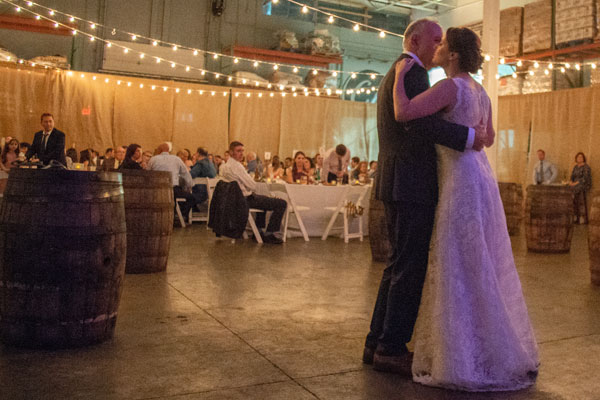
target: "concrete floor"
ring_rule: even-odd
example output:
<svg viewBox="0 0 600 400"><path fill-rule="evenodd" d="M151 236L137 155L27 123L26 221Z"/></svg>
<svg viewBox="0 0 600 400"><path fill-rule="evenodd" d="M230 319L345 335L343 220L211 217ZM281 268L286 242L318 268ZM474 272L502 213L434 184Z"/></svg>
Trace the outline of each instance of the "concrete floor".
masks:
<svg viewBox="0 0 600 400"><path fill-rule="evenodd" d="M282 246L258 245L251 241L219 241L200 224L185 229L175 228L167 274L126 276L115 338L110 342L84 349L57 351L33 351L0 347L0 399L167 399L186 400L209 399L486 399L600 399L600 289L589 284L586 227L576 227L571 254L549 255L527 253L523 235L516 236L513 243L517 264L540 347L542 364L537 386L524 391L498 394L467 394L424 387L394 375L378 373L361 363L361 356L383 264L371 262L368 240L361 243L355 240L348 244L334 237L325 242L316 238L307 243L295 238Z"/></svg>

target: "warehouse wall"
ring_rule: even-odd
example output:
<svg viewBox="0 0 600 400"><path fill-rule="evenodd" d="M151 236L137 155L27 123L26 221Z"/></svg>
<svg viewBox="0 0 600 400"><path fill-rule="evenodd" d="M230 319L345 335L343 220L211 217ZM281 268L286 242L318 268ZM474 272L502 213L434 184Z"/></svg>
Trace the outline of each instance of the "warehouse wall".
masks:
<svg viewBox="0 0 600 400"><path fill-rule="evenodd" d="M233 44L267 48L276 45L275 32L282 29L294 30L299 38L316 28L315 24L281 17L262 15L262 0L226 0L224 14L218 17L211 14L211 0L37 0L40 4L90 19L103 24L191 47L220 51ZM95 71L101 66L103 48L101 42L91 43L83 37L66 37L0 29L0 43L17 56L28 59L34 56L60 54L70 59L74 70ZM345 51L344 69L351 67L353 71L369 69L382 73L386 73L390 64L401 52L401 39L389 36L382 40L375 34L364 32L356 33L351 30L334 26L316 25L318 29L328 28L331 33L340 37L342 47ZM218 71L226 66L222 60L216 61L209 59L206 64L207 69ZM2 3L0 13L11 13L13 8ZM110 32L104 32L105 37L120 40L118 35L112 36ZM269 71L260 71L264 76Z"/></svg>

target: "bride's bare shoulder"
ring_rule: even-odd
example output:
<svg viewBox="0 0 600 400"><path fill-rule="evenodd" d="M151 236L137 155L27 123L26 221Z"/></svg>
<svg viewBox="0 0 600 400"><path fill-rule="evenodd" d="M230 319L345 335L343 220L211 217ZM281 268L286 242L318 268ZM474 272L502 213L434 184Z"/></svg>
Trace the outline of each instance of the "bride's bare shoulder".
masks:
<svg viewBox="0 0 600 400"><path fill-rule="evenodd" d="M457 85L456 84L452 78L446 78L441 80L434 84L435 85L431 88L437 92L446 92L446 91L450 92L455 93L457 89Z"/></svg>

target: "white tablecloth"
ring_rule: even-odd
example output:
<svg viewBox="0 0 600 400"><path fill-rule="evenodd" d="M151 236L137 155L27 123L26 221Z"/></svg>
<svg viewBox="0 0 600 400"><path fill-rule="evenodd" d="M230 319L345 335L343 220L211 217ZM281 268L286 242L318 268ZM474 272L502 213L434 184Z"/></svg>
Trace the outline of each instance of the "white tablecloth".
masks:
<svg viewBox="0 0 600 400"><path fill-rule="evenodd" d="M348 186L299 185L299 184L258 183L257 194L265 195L269 195L272 190L286 191L297 207L300 206L308 207L308 210L299 211L309 236L314 237L318 237L322 236L333 213L333 210L326 210L325 207L336 207ZM349 197L355 204L362 191L367 190L361 205L364 209L363 218L363 231L365 236L368 235L368 212L371 186L349 186ZM343 225L343 219L341 213L335 225L338 229L333 229L330 234L339 234ZM358 222L357 218L351 218L349 229L352 233L358 231ZM298 228L296 220L291 214L289 225L290 228Z"/></svg>

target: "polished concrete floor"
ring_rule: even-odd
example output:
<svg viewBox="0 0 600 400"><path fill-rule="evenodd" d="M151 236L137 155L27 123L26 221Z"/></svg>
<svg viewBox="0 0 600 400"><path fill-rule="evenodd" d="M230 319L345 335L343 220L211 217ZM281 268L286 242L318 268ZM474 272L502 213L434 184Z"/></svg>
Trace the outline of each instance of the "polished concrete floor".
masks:
<svg viewBox="0 0 600 400"><path fill-rule="evenodd" d="M355 240L348 244L334 237L324 242L316 238L309 242L294 238L282 246L258 245L251 241L218 240L201 225L175 229L167 274L126 276L115 338L101 345L77 350L37 351L0 347L0 399L277 399L569 399L600 399L600 289L589 284L586 227L577 226L570 254L549 255L527 253L522 235L514 238L513 247L526 298L539 343L542 363L538 383L531 389L514 393L471 394L428 388L391 374L378 373L361 363L363 339L367 331L383 264L371 262L369 244Z"/></svg>

